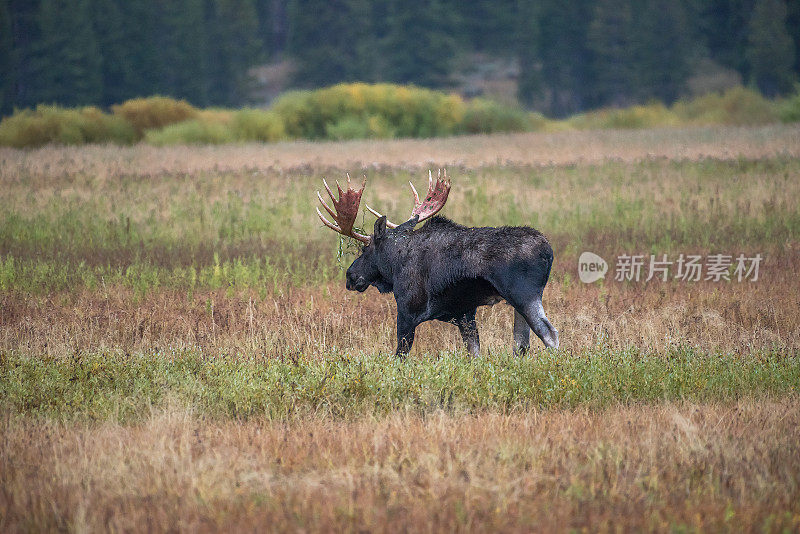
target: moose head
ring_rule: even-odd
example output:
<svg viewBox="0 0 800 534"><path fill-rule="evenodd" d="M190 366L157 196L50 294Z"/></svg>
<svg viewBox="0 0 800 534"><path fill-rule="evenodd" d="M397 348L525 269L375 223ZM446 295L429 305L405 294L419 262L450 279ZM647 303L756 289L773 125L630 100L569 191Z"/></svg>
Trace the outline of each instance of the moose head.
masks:
<svg viewBox="0 0 800 534"><path fill-rule="evenodd" d="M393 292L393 262L388 261L395 251L398 238L403 239L419 223L434 216L445 206L450 190L451 184L447 177L447 173L440 170L435 183L430 171L427 195L421 200L413 183L409 182L414 198L414 207L407 221L399 225L388 221L386 217L367 205L367 210L377 217L372 235L367 236L354 231L353 227L366 183L366 176L359 189L354 189L349 174L347 174L347 189L343 191L337 180L338 201L324 179L323 184L333 204L332 210L317 190L317 195L322 205L334 220L335 224L328 221L317 207L317 214L326 226L345 236L358 240L363 244L360 255L349 267L346 274L346 289L363 293L369 286L374 286L382 293Z"/></svg>

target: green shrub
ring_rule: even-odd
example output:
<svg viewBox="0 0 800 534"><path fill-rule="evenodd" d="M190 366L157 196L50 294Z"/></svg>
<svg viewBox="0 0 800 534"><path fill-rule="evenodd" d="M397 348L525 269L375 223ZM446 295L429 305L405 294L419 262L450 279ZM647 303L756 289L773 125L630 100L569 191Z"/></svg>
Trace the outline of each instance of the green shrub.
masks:
<svg viewBox="0 0 800 534"><path fill-rule="evenodd" d="M11 146L19 148L38 146L50 143L77 145L87 143L110 142L121 144L129 144L136 140L136 135L132 127L122 118L104 113L96 107L88 107L76 109L70 109L47 105L40 105L34 110L21 110L0 122L0 145Z"/></svg>
<svg viewBox="0 0 800 534"><path fill-rule="evenodd" d="M383 139L395 137L395 129L390 126L386 118L379 115L365 116L347 115L335 123L326 125L326 137L333 140L342 140L372 138L378 138Z"/></svg>
<svg viewBox="0 0 800 534"><path fill-rule="evenodd" d="M680 101L673 106L673 110L679 118L686 122L694 124L716 124L747 125L762 124L774 122L778 119L778 114L775 104L766 99L757 91L739 86L720 93L711 93L689 101Z"/></svg>
<svg viewBox="0 0 800 534"><path fill-rule="evenodd" d="M518 108L514 108L483 99L475 99L469 103L463 118L461 128L464 133L516 132L525 131L533 129L533 120L535 116Z"/></svg>
<svg viewBox="0 0 800 534"><path fill-rule="evenodd" d="M81 117L81 128L85 143L91 143L112 142L120 144L129 144L136 141L136 133L130 123L120 117L105 113L97 107L86 107L79 110Z"/></svg>
<svg viewBox="0 0 800 534"><path fill-rule="evenodd" d="M319 139L325 136L325 124L321 122L321 118L314 108L315 103L312 91L291 91L278 98L271 109L280 119L288 136L292 138L298 138Z"/></svg>
<svg viewBox="0 0 800 534"><path fill-rule="evenodd" d="M122 117L129 122L140 136L147 130L161 128L165 126L189 120L197 116L198 110L185 101L158 96L133 99L112 107L114 114Z"/></svg>
<svg viewBox="0 0 800 534"><path fill-rule="evenodd" d="M208 108L206 109L198 110L194 118L202 122L214 122L229 125L233 121L235 112L231 110L222 108Z"/></svg>
<svg viewBox="0 0 800 534"><path fill-rule="evenodd" d="M275 142L284 139L286 136L284 125L279 116L275 113L271 111L252 109L243 109L235 113L232 118L231 127L234 138L239 141Z"/></svg>
<svg viewBox="0 0 800 534"><path fill-rule="evenodd" d="M229 126L220 121L206 121L197 119L170 125L160 129L153 129L145 131L145 141L150 144L160 146L182 144L220 144L234 142L235 138Z"/></svg>
<svg viewBox="0 0 800 534"><path fill-rule="evenodd" d="M578 129L635 129L677 125L679 121L675 113L658 101L647 105L637 105L626 108L609 108L577 115L568 120L569 124Z"/></svg>
<svg viewBox="0 0 800 534"><path fill-rule="evenodd" d="M467 132L474 133L486 133L504 131L524 131L531 128L531 116L522 110L482 100L467 103L460 96L411 86L354 83L338 85L314 91L299 91L287 93L277 100L272 109L282 120L287 134L291 137L318 139L388 138L395 137L437 137Z"/></svg>
<svg viewBox="0 0 800 534"><path fill-rule="evenodd" d="M785 123L800 122L800 84L796 85L796 90L795 94L788 97L778 104L778 113L781 121Z"/></svg>
<svg viewBox="0 0 800 534"><path fill-rule="evenodd" d="M5 415L43 416L68 420L105 420L114 418L133 423L151 415L152 409L178 399L203 417L289 421L327 414L334 417L377 416L393 412L425 414L536 409L595 409L617 405L672 402L729 402L747 396L795 395L800 373L800 358L791 353L755 352L748 354L705 352L691 347L671 347L665 355L635 348L615 349L597 345L580 350L545 351L520 357L503 351L475 358L441 350L430 357L414 357L402 360L383 354L357 354L328 350L312 354L286 349L287 358L174 349L130 353L126 351L81 352L70 358L41 358L9 351L0 360L0 408Z"/></svg>
<svg viewBox="0 0 800 534"><path fill-rule="evenodd" d="M326 137L335 140L343 140L369 138L369 128L366 118L362 116L351 116L344 117L335 122L326 126Z"/></svg>
<svg viewBox="0 0 800 534"><path fill-rule="evenodd" d="M42 105L33 110L20 111L0 122L0 145L19 147L39 146L47 143L76 144L105 142L132 143L140 138L157 145L241 142L273 142L285 139L309 139L422 138L464 134L574 129L627 129L699 124L721 124L744 125L800 121L800 93L777 102L767 100L756 91L740 87L677 103L670 108L658 102L621 109L604 109L581 114L562 121L551 121L540 115L484 99L464 101L460 96L412 86L352 83L310 91L292 91L281 96L269 110L249 109L238 110L214 109L197 110L185 101L156 96L129 100L113 108L113 115L94 107L71 109Z"/></svg>

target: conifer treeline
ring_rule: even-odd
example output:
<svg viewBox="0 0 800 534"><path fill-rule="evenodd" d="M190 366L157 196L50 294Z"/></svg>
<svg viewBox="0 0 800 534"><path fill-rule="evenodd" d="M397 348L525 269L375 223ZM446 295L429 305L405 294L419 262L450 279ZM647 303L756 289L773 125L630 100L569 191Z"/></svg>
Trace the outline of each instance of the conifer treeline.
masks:
<svg viewBox="0 0 800 534"><path fill-rule="evenodd" d="M519 95L521 102L555 117L603 105L625 105L657 99L670 103L686 92L687 79L709 60L755 85L768 97L790 92L800 72L800 0L475 0L126 0L0 0L0 112L42 103L111 105L136 96L159 94L183 98L198 106L246 104L247 95L246 72L251 66L281 58L292 58L297 66L293 83L295 87L318 87L344 81L412 83L430 87L450 87L459 58L472 51L519 60Z"/></svg>

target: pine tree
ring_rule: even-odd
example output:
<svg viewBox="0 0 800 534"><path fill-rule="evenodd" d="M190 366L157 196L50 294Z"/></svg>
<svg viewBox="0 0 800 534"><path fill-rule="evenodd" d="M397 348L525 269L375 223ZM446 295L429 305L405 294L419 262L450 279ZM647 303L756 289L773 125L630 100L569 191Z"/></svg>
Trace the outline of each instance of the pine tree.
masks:
<svg viewBox="0 0 800 534"><path fill-rule="evenodd" d="M787 31L792 38L794 43L794 64L793 69L795 74L795 78L800 77L800 0L788 0L786 4L787 8L787 16L786 20L787 24Z"/></svg>
<svg viewBox="0 0 800 534"><path fill-rule="evenodd" d="M518 7L518 18L516 30L517 40L517 46L520 69L517 98L523 103L529 106L542 105L544 82L542 76L542 53L540 47L540 25L541 13L539 8L540 4L532 0L521 0Z"/></svg>
<svg viewBox="0 0 800 534"><path fill-rule="evenodd" d="M585 13L591 13L592 0L574 0L568 3L563 3L557 0L538 1L538 24L539 75L543 84L537 101L543 110L551 116L562 117L584 109L587 102L587 95L592 91L589 57L587 46L588 21ZM520 70L524 70L523 63Z"/></svg>
<svg viewBox="0 0 800 534"><path fill-rule="evenodd" d="M519 47L517 29L521 21L518 11L518 0L475 0L468 2L457 0L451 0L442 3L458 17L455 21L458 32L454 33L459 45L481 52L485 52L504 56L513 55Z"/></svg>
<svg viewBox="0 0 800 534"><path fill-rule="evenodd" d="M272 57L285 51L287 44L287 34L288 16L287 12L289 0L256 0L255 5L259 22L259 37L265 57Z"/></svg>
<svg viewBox="0 0 800 534"><path fill-rule="evenodd" d="M38 0L8 0L8 4L10 16L12 49L11 58L11 65L13 69L13 76L9 76L9 81L12 85L9 105L22 108L36 105L35 92L34 51L39 40L39 29L38 20L39 4Z"/></svg>
<svg viewBox="0 0 800 534"><path fill-rule="evenodd" d="M631 34L634 75L631 82L634 88L633 95L639 103L655 98L666 103L672 103L681 95L690 71L689 67L693 52L689 41L693 32L681 0L645 0L637 3L634 8L634 22Z"/></svg>
<svg viewBox="0 0 800 534"><path fill-rule="evenodd" d="M748 30L748 23L754 0L705 0L697 10L699 14L698 26L700 30L699 37L713 60L726 67L734 69L745 77L747 73L746 53Z"/></svg>
<svg viewBox="0 0 800 534"><path fill-rule="evenodd" d="M130 97L146 96L166 93L164 72L163 51L159 47L159 37L160 29L159 22L160 14L156 9L156 3L151 0L120 0L118 6L122 14L124 25L123 41L127 44L125 71L127 73L124 92Z"/></svg>
<svg viewBox="0 0 800 534"><path fill-rule="evenodd" d="M376 42L372 28L371 6L368 0L293 0L289 6L290 33L289 38L289 50L299 63L295 81L304 86L316 87L344 81L370 81L375 80Z"/></svg>
<svg viewBox="0 0 800 534"><path fill-rule="evenodd" d="M163 78L166 94L178 98L186 99L197 105L205 105L209 103L208 95L207 50L205 16L203 0L175 0L161 4L160 27L160 43Z"/></svg>
<svg viewBox="0 0 800 534"><path fill-rule="evenodd" d="M13 67L13 59L12 55L13 49L11 16L7 0L0 0L0 75L2 75L2 79L0 79L0 116L8 114L12 110L13 104L13 89L15 82L15 70Z"/></svg>
<svg viewBox="0 0 800 534"><path fill-rule="evenodd" d="M115 0L92 0L93 26L102 58L101 63L103 94L99 103L107 106L121 102L135 95L130 92L130 86L133 75L131 71L130 54L131 44L125 40L125 29L126 22L123 18L123 14Z"/></svg>
<svg viewBox="0 0 800 534"><path fill-rule="evenodd" d="M218 105L230 105L241 104L246 98L247 70L255 64L260 48L258 38L258 20L253 0L206 0L206 26L208 30L208 63L209 83L208 96L210 103Z"/></svg>
<svg viewBox="0 0 800 534"><path fill-rule="evenodd" d="M630 0L600 0L595 7L594 16L589 28L587 43L592 55L593 79L591 99L593 105L609 105L623 107L632 103L636 85L636 69L632 37L633 23L632 6Z"/></svg>
<svg viewBox="0 0 800 534"><path fill-rule="evenodd" d="M39 9L39 21L41 36L34 61L35 85L34 97L36 102L55 103L71 106L99 103L102 96L102 84L101 57L91 21L91 6L89 0L77 0L73 2L65 0L43 0Z"/></svg>
<svg viewBox="0 0 800 534"><path fill-rule="evenodd" d="M451 64L456 52L456 42L453 36L456 15L437 0L391 0L388 21L388 32L384 42L384 51L385 71L381 74L389 81L400 83L411 83L432 87L447 85L450 80Z"/></svg>
<svg viewBox="0 0 800 534"><path fill-rule="evenodd" d="M772 97L792 91L793 74L792 69L794 62L794 44L787 31L786 24L786 18L787 12L785 3L781 0L759 0L755 6L751 20L747 55L752 79L764 95Z"/></svg>
<svg viewBox="0 0 800 534"><path fill-rule="evenodd" d="M375 5L382 3L369 0L348 0L350 28L350 46L355 47L353 60L346 77L347 81L354 81L373 82L378 80L380 59L378 40L375 29L375 15L373 11Z"/></svg>

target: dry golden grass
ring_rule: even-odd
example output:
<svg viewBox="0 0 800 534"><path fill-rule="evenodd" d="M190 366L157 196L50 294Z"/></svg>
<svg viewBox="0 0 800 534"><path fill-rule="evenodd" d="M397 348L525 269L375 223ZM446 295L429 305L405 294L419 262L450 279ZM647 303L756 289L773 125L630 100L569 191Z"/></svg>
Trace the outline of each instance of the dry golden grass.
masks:
<svg viewBox="0 0 800 534"><path fill-rule="evenodd" d="M139 299L129 290L115 289L106 296L94 292L29 298L19 294L0 294L0 350L68 357L78 351L115 351L132 352L171 348L200 348L211 353L248 354L271 357L297 353L320 356L334 347L350 352L387 353L395 349L395 304L391 295L380 295L373 289L364 295L348 292L338 282L319 287L282 289L263 298L254 292L231 294L221 291L195 293L191 298L177 291L158 291ZM551 284L545 292L545 305L550 320L559 329L563 349L578 350L601 343L617 348L636 346L646 351L663 352L678 345L745 354L760 350L800 351L800 319L794 275L788 268L765 283L736 284L721 291L713 282L693 284L688 291L685 284L625 286L620 285L598 286ZM479 309L478 322L484 352L511 348L513 311L507 304ZM438 322L420 325L411 357L428 357L440 351L463 350L456 327ZM535 351L543 348L535 339Z"/></svg>
<svg viewBox="0 0 800 534"><path fill-rule="evenodd" d="M312 194L322 178L362 169L371 176L365 200L394 215L408 211L405 180L431 165L449 164L457 179L445 214L468 224L533 224L549 236L557 255L544 305L568 352L601 345L613 350L634 346L659 357L672 347L690 345L705 353L724 352L747 358L764 351L779 351L789 359L800 353L800 310L796 266L800 260L800 131L796 125L758 128L713 128L509 135L447 139L176 148L91 146L24 151L0 149L0 215L6 223L0 245L0 353L66 361L82 353L147 353L169 348L201 349L203 355L322 358L333 353L389 353L394 345L394 303L390 295L346 293L335 260L335 239L314 219ZM746 399L734 404L660 404L503 413L368 416L339 420L323 415L301 422L209 420L177 403L169 409L154 408L143 424L60 422L28 412L0 412L0 531L213 531L256 530L299 531L550 531L557 530L800 531L800 401L790 394L781 398ZM758 283L685 282L584 285L576 280L577 255L588 248L611 260L615 254L663 252L765 254ZM256 269L269 282L185 285L170 269L215 269L216 263L251 257L277 259ZM483 352L507 349L511 343L511 309L505 304L479 311ZM455 326L430 323L420 326L411 358L433 359L443 350L462 350ZM62 264L66 286L51 290L49 274L36 277L37 267Z"/></svg>
<svg viewBox="0 0 800 534"><path fill-rule="evenodd" d="M25 419L0 420L0 531L59 531L377 531L381 532L432 531L689 531L784 532L800 530L800 402L795 398L723 405L672 404L620 407L597 412L583 410L421 417L397 414L379 420L365 419L349 422L314 419L295 425L257 421L207 422L178 407L155 412L142 425L63 425Z"/></svg>
<svg viewBox="0 0 800 534"><path fill-rule="evenodd" d="M0 148L0 176L8 177L21 174L37 176L60 176L86 173L98 177L125 175L151 175L230 171L241 170L338 167L352 169L388 166L427 167L441 165L475 167L500 164L533 165L588 163L608 160L637 161L645 158L698 159L706 157L727 159L772 157L777 155L800 156L800 126L791 124L759 127L706 127L665 129L512 134L428 139L370 140L343 142L292 142L263 145L259 144L191 147L116 146L48 147L28 151Z"/></svg>

